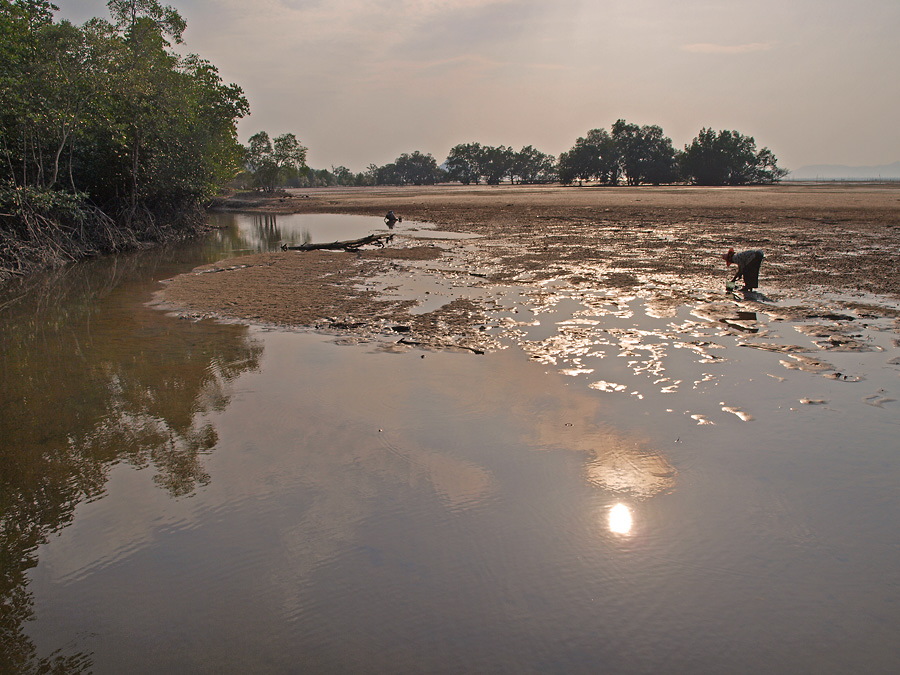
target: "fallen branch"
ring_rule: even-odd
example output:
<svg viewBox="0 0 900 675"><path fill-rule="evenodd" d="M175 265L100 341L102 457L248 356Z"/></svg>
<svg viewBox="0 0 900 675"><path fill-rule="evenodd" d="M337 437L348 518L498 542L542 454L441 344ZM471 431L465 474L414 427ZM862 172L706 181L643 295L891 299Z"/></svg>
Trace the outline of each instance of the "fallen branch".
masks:
<svg viewBox="0 0 900 675"><path fill-rule="evenodd" d="M337 241L330 243L317 244L311 243L294 246L282 245L282 250L297 250L301 251L320 250L342 250L350 252L358 251L359 248L366 245L374 245L383 248L386 243L391 241L394 235L385 235L372 234L359 239L344 241Z"/></svg>
<svg viewBox="0 0 900 675"><path fill-rule="evenodd" d="M482 355L485 353L484 350L458 343L450 343L437 341L431 342L420 341L407 338L402 338L396 343L411 346L429 347L431 348L444 349L453 348L471 351L476 354Z"/></svg>

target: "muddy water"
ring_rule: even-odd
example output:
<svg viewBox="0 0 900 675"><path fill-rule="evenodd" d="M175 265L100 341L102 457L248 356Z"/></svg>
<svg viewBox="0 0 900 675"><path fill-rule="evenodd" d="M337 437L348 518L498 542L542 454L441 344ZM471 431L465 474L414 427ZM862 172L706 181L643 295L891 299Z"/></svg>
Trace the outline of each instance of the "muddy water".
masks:
<svg viewBox="0 0 900 675"><path fill-rule="evenodd" d="M412 266L402 282L383 280L393 294L419 296L430 307L458 294L493 303L486 330L500 348L488 353L416 350L379 336L365 339L180 320L146 306L159 281L202 262L299 240L361 237L380 222L343 221L348 229L279 220L228 218L214 238L200 245L75 267L2 301L2 519L3 669L21 672L55 660L70 671L118 672L894 672L900 661L900 537L897 533L900 467L900 330L887 300L866 298L862 310L828 295L744 300L700 288L687 306L666 304L665 285L633 292L574 287L560 280L509 287L469 286L451 264L437 272Z"/></svg>

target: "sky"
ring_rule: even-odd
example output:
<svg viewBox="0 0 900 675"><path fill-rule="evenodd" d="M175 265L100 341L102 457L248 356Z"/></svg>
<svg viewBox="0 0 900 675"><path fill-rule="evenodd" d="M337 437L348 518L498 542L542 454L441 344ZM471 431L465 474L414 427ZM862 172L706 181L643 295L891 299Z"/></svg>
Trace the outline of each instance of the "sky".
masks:
<svg viewBox="0 0 900 675"><path fill-rule="evenodd" d="M182 51L198 54L218 67L223 80L243 88L252 112L237 125L242 143L261 129L273 136L291 132L308 148L307 164L317 169L343 165L355 172L394 161L401 153L431 153L440 164L454 145L471 142L520 148L528 144L552 156L568 150L592 128L608 128L620 117L634 124L658 124L680 149L704 127L738 130L774 152L781 166L790 169L812 164L882 165L900 161L900 6L898 0L402 0L170 0L187 22ZM54 0L60 17L80 23L94 16L109 18L105 0Z"/></svg>

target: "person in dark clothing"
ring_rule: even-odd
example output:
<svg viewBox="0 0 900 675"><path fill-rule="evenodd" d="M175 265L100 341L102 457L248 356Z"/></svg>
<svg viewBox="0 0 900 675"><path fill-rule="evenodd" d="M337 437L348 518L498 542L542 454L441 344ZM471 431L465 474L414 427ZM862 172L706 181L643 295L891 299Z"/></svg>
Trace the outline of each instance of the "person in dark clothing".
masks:
<svg viewBox="0 0 900 675"><path fill-rule="evenodd" d="M734 282L739 278L743 278L745 291L752 291L758 287L759 270L764 257L763 251L757 249L744 251L736 253L732 247L721 257L726 261L727 265L736 264L738 269L730 281Z"/></svg>
<svg viewBox="0 0 900 675"><path fill-rule="evenodd" d="M384 218L386 224L389 228L393 228L397 222L402 222L402 217L397 217L391 209Z"/></svg>

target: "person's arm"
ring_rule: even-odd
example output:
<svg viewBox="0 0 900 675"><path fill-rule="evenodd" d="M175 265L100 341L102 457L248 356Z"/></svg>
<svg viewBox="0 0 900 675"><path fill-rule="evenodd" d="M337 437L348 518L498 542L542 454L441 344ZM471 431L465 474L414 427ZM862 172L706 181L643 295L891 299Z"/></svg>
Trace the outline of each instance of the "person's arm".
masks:
<svg viewBox="0 0 900 675"><path fill-rule="evenodd" d="M732 283L743 276L743 269L746 262L745 257L745 252L740 252L742 253L735 254L732 259L737 268L735 274L732 279Z"/></svg>

